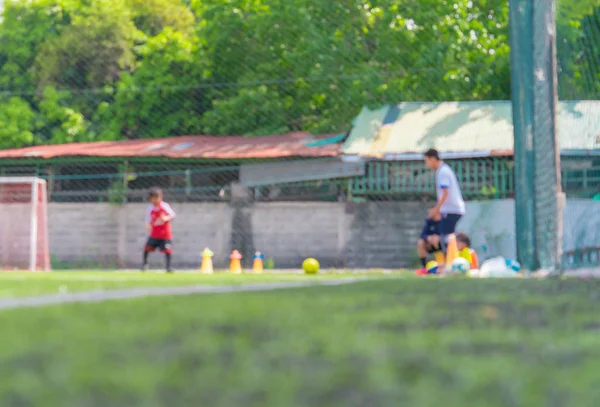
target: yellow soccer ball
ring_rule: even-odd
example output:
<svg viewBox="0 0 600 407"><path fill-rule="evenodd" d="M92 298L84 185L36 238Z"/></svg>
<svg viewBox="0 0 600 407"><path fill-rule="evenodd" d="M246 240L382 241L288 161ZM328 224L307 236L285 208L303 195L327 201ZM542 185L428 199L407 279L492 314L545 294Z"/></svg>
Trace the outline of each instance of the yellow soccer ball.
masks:
<svg viewBox="0 0 600 407"><path fill-rule="evenodd" d="M429 261L426 266L427 275L428 274L437 274L439 267L438 263L435 261Z"/></svg>
<svg viewBox="0 0 600 407"><path fill-rule="evenodd" d="M306 274L315 274L319 272L320 266L319 262L316 259L312 258L308 258L303 262L302 267L303 269Z"/></svg>

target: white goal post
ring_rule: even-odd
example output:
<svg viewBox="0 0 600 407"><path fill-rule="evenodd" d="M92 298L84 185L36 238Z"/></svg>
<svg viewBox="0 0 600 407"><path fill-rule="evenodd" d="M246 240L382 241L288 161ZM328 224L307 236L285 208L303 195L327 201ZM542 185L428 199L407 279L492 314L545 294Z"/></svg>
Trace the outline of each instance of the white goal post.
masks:
<svg viewBox="0 0 600 407"><path fill-rule="evenodd" d="M0 270L14 270L47 271L51 270L49 248L46 181L40 178L32 177L0 177Z"/></svg>

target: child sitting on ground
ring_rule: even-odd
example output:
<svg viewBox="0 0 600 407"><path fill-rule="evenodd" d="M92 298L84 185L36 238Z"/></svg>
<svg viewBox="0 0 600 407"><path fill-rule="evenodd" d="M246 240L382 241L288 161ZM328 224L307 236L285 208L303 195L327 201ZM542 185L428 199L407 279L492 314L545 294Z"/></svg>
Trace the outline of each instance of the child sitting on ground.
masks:
<svg viewBox="0 0 600 407"><path fill-rule="evenodd" d="M471 248L471 243L470 239L467 234L463 232L458 232L456 236L457 247L459 252L459 256L467 260L470 264L470 269L479 269L478 257L476 251Z"/></svg>

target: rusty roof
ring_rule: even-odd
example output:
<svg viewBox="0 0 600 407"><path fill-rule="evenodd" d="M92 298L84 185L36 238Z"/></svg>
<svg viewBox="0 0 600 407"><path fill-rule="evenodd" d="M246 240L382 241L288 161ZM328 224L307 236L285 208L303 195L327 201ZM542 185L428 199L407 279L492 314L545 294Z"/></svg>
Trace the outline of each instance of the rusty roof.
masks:
<svg viewBox="0 0 600 407"><path fill-rule="evenodd" d="M85 143L75 143L59 145L47 145L5 150L0 150L0 159L13 158L39 158L46 159L58 157L157 157L180 158L217 159L261 159L285 157L328 157L337 156L342 144L335 138L332 143L327 143L327 139L336 135L313 135L307 132L295 132L282 135L259 137L227 136L185 136L169 138Z"/></svg>

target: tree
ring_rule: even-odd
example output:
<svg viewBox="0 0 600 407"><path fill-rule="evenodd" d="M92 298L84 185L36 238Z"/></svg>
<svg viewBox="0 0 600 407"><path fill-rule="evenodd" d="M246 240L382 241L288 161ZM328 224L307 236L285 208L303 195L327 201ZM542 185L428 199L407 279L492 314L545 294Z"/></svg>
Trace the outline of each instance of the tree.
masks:
<svg viewBox="0 0 600 407"><path fill-rule="evenodd" d="M43 89L48 86L54 86L60 89L92 90L116 82L123 71L133 70L135 63L135 57L133 51L134 40L140 36L132 22L129 10L124 7L121 0L96 0L88 7L83 8L73 15L71 23L62 29L59 35L43 44L36 58L36 67L38 89Z"/></svg>
<svg viewBox="0 0 600 407"><path fill-rule="evenodd" d="M6 128L0 132L0 146L167 136L198 133L264 135L299 130L321 133L348 130L360 107L407 101L489 100L510 99L508 4L507 0L456 0L449 2L435 0L97 0L7 0L0 21L0 66L1 116ZM600 62L597 41L600 36L600 0L575 0L558 2L558 23L559 97L580 99L600 97Z"/></svg>
<svg viewBox="0 0 600 407"><path fill-rule="evenodd" d="M131 12L131 16L136 27L150 37L153 37L161 33L165 28L169 28L182 34L188 36L193 35L195 27L194 15L190 9L184 4L176 1L168 0L126 0L127 5Z"/></svg>
<svg viewBox="0 0 600 407"><path fill-rule="evenodd" d="M158 35L148 39L147 43L140 47L141 63L134 74L125 73L118 85L114 103L102 113L111 135L101 136L112 139L114 135L130 138L159 137L197 133L201 131L199 120L205 106L201 74L201 63L198 57L198 49L195 36L188 37L182 33L167 27Z"/></svg>
<svg viewBox="0 0 600 407"><path fill-rule="evenodd" d="M206 112L203 118L204 130L209 134L231 134L236 135L241 134L262 136L285 133L290 130L286 121L286 106L292 103L289 98L275 93L276 91L262 84L261 86L241 89L234 97L214 102L212 109Z"/></svg>
<svg viewBox="0 0 600 407"><path fill-rule="evenodd" d="M72 93L68 91L59 91L50 86L44 89L42 101L38 105L42 115L44 135L46 143L58 144L94 141L94 134L88 131L89 123L81 112L76 111L72 106Z"/></svg>
<svg viewBox="0 0 600 407"><path fill-rule="evenodd" d="M576 0L569 2L560 2L557 14L557 39L559 87L559 97L566 99L600 99L600 58L598 40L600 36L600 0Z"/></svg>
<svg viewBox="0 0 600 407"><path fill-rule="evenodd" d="M73 5L71 1L65 0L33 0L28 2L12 1L5 1L0 28L0 74L0 89L14 93L31 94L35 89L34 81L32 75L32 68L40 47L44 41L55 37L62 26L69 24Z"/></svg>
<svg viewBox="0 0 600 407"><path fill-rule="evenodd" d="M17 97L12 97L5 101L0 101L0 149L27 146L32 144L36 141L36 137L34 133L36 129L36 114L25 99Z"/></svg>
<svg viewBox="0 0 600 407"><path fill-rule="evenodd" d="M285 123L288 130L334 131L346 129L361 106L415 100L478 100L508 98L510 89L507 27L508 13L506 1L497 0L486 2L485 8L464 0L447 3L435 0L403 1L386 0L357 2L350 0L331 2L263 0L257 1L234 0L226 3L216 0L205 0L195 3L194 7L201 21L200 32L210 64L210 79L214 82L213 109L205 114L204 124L214 129L218 117L238 117L238 121L226 121L218 127L219 132L230 133L239 129L242 121L250 126L245 131L263 133L264 123ZM249 113L262 118L244 118Z"/></svg>

